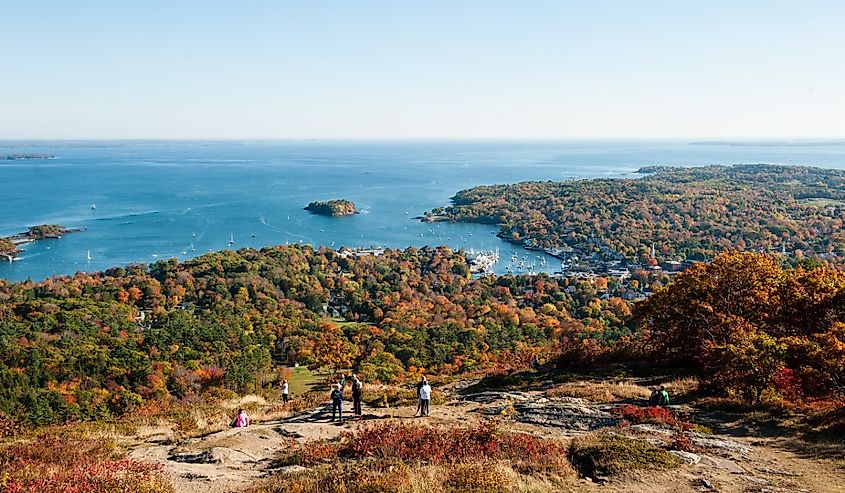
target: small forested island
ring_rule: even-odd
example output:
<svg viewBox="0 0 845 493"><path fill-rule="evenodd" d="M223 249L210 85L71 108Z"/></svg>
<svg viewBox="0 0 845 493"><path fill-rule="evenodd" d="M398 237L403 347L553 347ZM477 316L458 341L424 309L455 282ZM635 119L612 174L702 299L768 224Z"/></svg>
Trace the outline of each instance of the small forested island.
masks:
<svg viewBox="0 0 845 493"><path fill-rule="evenodd" d="M336 200L320 201L315 201L308 204L304 209L316 214L331 216L344 216L358 214L355 204L351 201L343 199L334 199Z"/></svg>
<svg viewBox="0 0 845 493"><path fill-rule="evenodd" d="M21 251L18 247L19 245L39 240L51 238L60 239L62 235L82 231L79 229L75 229L56 224L44 224L31 227L25 232L8 237L0 238L0 258L9 261L14 260Z"/></svg>
<svg viewBox="0 0 845 493"><path fill-rule="evenodd" d="M556 255L574 250L584 255L600 255L605 260L625 260L644 263L653 258L676 262L711 259L718 252L734 249L750 251L779 252L797 256L814 256L830 260L845 257L845 170L759 164L727 166L684 167L651 166L638 170L644 177L627 179L590 179L562 182L531 182L477 187L459 192L452 198L452 205L428 212L422 219L426 221L460 221L498 224L501 238Z"/></svg>
<svg viewBox="0 0 845 493"><path fill-rule="evenodd" d="M1 156L0 155L0 159L5 160L46 160L55 159L54 155L42 153L23 153L21 154L12 154Z"/></svg>

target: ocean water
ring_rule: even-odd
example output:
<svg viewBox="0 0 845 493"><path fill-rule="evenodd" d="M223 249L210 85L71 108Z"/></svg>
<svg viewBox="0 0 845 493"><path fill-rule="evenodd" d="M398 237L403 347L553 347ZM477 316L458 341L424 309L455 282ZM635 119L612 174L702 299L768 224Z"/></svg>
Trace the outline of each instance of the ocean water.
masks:
<svg viewBox="0 0 845 493"><path fill-rule="evenodd" d="M604 141L552 141L260 142L129 142L0 142L0 155L39 152L57 155L50 161L0 161L0 237L21 232L33 224L56 223L86 230L57 240L45 240L25 245L25 251L15 263L0 262L0 279L21 280L95 271L136 262L150 263L173 257L183 259L226 248L258 247L287 243L358 247L381 246L398 248L445 244L454 248L500 250L501 259L495 270L503 273L513 254L546 271L559 270L558 260L514 246L495 237L496 226L446 223L424 224L413 218L430 209L447 204L456 191L482 184L509 183L518 181L631 176L640 166L657 164L686 165L753 163L802 164L845 169L845 145L766 146L692 145L686 142ZM342 198L354 201L362 214L338 218L313 215L302 209L309 201Z"/></svg>

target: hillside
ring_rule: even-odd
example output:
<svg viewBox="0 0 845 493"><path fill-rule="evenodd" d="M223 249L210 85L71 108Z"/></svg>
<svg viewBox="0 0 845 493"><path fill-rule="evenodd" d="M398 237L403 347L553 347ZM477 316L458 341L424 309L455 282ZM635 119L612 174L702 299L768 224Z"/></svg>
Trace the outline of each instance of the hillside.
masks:
<svg viewBox="0 0 845 493"><path fill-rule="evenodd" d="M378 256L363 252L283 246L212 253L181 263L173 260L43 281L0 285L0 475L6 492L71 491L85 483L87 491L173 492L228 491L349 491L412 491L421 480L432 491L703 491L754 491L758 487L829 492L841 482L843 375L845 336L845 273L826 266L789 267L777 257L732 251L691 267L642 302L601 295L592 281L530 276L470 276L464 255L446 248L389 250ZM342 373L358 373L365 381L366 418L338 427L326 421L326 389ZM409 422L415 403L414 381L425 373L435 382L434 417ZM663 384L674 402L668 409L646 406L651 386ZM248 410L257 426L246 430L227 430L238 407ZM279 402L280 379L289 378L297 392L292 403ZM541 369L526 370L537 355ZM297 363L321 374L302 373Z"/></svg>

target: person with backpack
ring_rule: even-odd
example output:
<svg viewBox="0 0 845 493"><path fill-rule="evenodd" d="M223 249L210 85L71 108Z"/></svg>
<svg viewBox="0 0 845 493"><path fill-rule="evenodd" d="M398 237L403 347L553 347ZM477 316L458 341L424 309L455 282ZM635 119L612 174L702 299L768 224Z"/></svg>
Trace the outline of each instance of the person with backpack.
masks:
<svg viewBox="0 0 845 493"><path fill-rule="evenodd" d="M343 423L342 410L343 396L343 392L341 387L339 384L335 384L332 391L330 395L332 402L332 422L335 422L337 415L341 424Z"/></svg>
<svg viewBox="0 0 845 493"><path fill-rule="evenodd" d="M665 407L669 405L670 403L669 395L664 386L661 385L658 394L658 406Z"/></svg>
<svg viewBox="0 0 845 493"><path fill-rule="evenodd" d="M430 405L431 393L432 389L427 380L423 379L423 384L420 389L419 393L420 409L420 415L426 417L430 416Z"/></svg>
<svg viewBox="0 0 845 493"><path fill-rule="evenodd" d="M361 402L362 404L362 382L358 379L357 375L353 374L352 377L352 387L353 409L353 413L358 416L362 416Z"/></svg>

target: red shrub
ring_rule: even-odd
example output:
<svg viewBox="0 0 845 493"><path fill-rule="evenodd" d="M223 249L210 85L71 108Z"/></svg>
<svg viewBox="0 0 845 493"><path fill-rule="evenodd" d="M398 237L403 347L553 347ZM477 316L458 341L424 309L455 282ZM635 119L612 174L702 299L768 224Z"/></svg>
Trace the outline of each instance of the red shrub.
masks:
<svg viewBox="0 0 845 493"><path fill-rule="evenodd" d="M405 461L423 460L435 464L457 462L470 458L492 456L498 449L498 442L495 436L495 426L488 424L483 424L476 427L441 429L393 422L388 422L359 430L355 435L350 434L344 435L344 444L340 451L340 455L347 458L393 458Z"/></svg>
<svg viewBox="0 0 845 493"><path fill-rule="evenodd" d="M173 488L160 466L143 463L128 459L113 458L112 446L102 440L83 440L54 437L44 437L29 443L18 442L0 448L0 493L34 493L39 492L74 493L100 493L110 492L133 493L173 493Z"/></svg>
<svg viewBox="0 0 845 493"><path fill-rule="evenodd" d="M679 429L674 432L672 437L672 441L670 445L670 449L683 451L687 452L691 452L695 450L695 447L690 438L683 430Z"/></svg>
<svg viewBox="0 0 845 493"><path fill-rule="evenodd" d="M803 388L805 384L795 371L789 368L783 368L777 372L774 378L774 385L776 390L785 398L790 401L795 402L801 401L804 396Z"/></svg>
<svg viewBox="0 0 845 493"><path fill-rule="evenodd" d="M628 422L636 424L646 423L651 424L662 424L687 430L691 428L692 424L675 416L673 412L666 408L660 407L644 407L628 404L623 404L613 408L610 412L620 417Z"/></svg>
<svg viewBox="0 0 845 493"><path fill-rule="evenodd" d="M406 424L398 422L385 422L350 433L343 434L339 443L322 442L309 442L293 456L294 462L305 465L341 459L366 459L397 460L405 462L424 462L430 464L452 464L484 459L509 460L518 471L547 471L562 472L569 468L566 458L566 448L559 442L530 435L498 431L491 422L468 427L439 428Z"/></svg>

